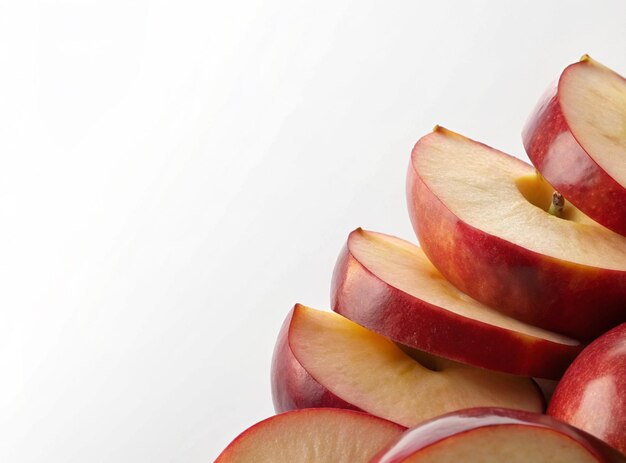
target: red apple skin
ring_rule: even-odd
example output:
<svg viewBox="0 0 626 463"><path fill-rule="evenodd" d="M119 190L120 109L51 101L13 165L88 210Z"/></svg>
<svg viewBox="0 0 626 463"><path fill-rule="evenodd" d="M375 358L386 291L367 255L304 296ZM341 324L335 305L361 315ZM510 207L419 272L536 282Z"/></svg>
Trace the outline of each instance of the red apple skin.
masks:
<svg viewBox="0 0 626 463"><path fill-rule="evenodd" d="M382 450L370 463L402 463L407 458L419 451L451 437L482 427L499 425L522 426L530 426L550 429L578 442L601 462L606 463L626 463L626 457L595 437L546 415L517 410L498 408L473 408L440 416L408 430L386 449Z"/></svg>
<svg viewBox="0 0 626 463"><path fill-rule="evenodd" d="M338 258L333 274L331 289L331 306L333 310L349 319L398 343L449 359L488 369L519 375L558 379L581 350L582 346L567 346L528 336L454 314L416 298L386 283L368 270L350 253L350 238L363 230L357 229L351 233Z"/></svg>
<svg viewBox="0 0 626 463"><path fill-rule="evenodd" d="M552 416L590 433L626 454L626 322L598 338L583 351L566 372L554 391L547 413Z"/></svg>
<svg viewBox="0 0 626 463"><path fill-rule="evenodd" d="M278 336L273 355L271 370L271 385L274 408L277 413L285 412L296 409L311 408L335 408L355 410L361 410L336 396L312 377L296 359L288 343L288 334L293 312L293 308L284 321Z"/></svg>
<svg viewBox="0 0 626 463"><path fill-rule="evenodd" d="M534 166L549 183L579 209L597 222L614 231L626 236L626 209L618 206L626 203L626 189L610 176L595 162L578 142L570 130L569 125L562 111L559 98L560 78L559 83L549 89L540 101L524 128L522 136L525 149ZM586 60L567 66L562 75L566 75L576 67L592 65Z"/></svg>
<svg viewBox="0 0 626 463"><path fill-rule="evenodd" d="M412 224L424 252L439 271L457 288L486 305L527 323L584 341L591 340L626 320L626 272L598 268L572 263L534 252L473 227L451 212L432 192L420 177L413 163L420 150L420 139L414 148L407 176L407 203Z"/></svg>

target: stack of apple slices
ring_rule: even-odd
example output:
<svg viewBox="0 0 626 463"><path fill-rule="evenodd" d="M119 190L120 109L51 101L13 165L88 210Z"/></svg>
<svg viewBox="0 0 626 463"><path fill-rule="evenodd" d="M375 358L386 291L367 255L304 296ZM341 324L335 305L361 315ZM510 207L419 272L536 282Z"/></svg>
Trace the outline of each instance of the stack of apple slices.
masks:
<svg viewBox="0 0 626 463"><path fill-rule="evenodd" d="M358 229L349 234L332 274L331 313L297 304L287 316L277 339L271 371L273 400L277 415L253 426L236 438L219 456L217 462L488 462L626 462L626 131L626 79L586 56L568 67L536 108L523 132L524 146L534 166L439 126L415 144L408 169L407 194L409 214L421 247L390 235Z"/></svg>

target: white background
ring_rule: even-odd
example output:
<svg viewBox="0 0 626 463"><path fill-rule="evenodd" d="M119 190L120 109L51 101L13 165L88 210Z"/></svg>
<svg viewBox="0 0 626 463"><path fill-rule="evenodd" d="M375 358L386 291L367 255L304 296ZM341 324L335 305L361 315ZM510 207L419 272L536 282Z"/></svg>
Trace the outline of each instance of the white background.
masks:
<svg viewBox="0 0 626 463"><path fill-rule="evenodd" d="M241 430L272 413L269 372L273 344L283 318L295 302L328 309L329 282L335 258L349 231L358 226L413 238L405 208L404 179L412 144L438 123L524 158L519 135L524 121L542 92L564 66L586 53L626 74L626 4L623 0L546 2L494 1L257 1L17 1L0 4L0 462L210 462Z"/></svg>

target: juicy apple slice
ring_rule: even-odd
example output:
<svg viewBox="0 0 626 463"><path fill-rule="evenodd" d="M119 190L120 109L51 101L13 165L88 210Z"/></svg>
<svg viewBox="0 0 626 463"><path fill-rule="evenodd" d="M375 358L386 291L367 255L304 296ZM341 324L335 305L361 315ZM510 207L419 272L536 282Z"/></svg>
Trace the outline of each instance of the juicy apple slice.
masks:
<svg viewBox="0 0 626 463"><path fill-rule="evenodd" d="M402 344L444 357L476 366L519 375L558 379L582 348L579 341L526 324L490 308L465 295L445 279L430 262L420 248L408 242L388 235L357 229L350 234L334 269L332 289L332 306L335 311L357 323Z"/></svg>
<svg viewBox="0 0 626 463"><path fill-rule="evenodd" d="M550 403L548 414L590 433L626 454L626 324L622 324L597 339L587 347L572 364L556 387Z"/></svg>
<svg viewBox="0 0 626 463"><path fill-rule="evenodd" d="M406 432L373 459L370 463L424 463L491 462L524 463L529 462L544 463L625 463L626 459L616 451L594 437L547 416L515 410L479 408L449 414L424 423Z"/></svg>
<svg viewBox="0 0 626 463"><path fill-rule="evenodd" d="M291 317L288 336L289 345L295 358L313 380L321 385L335 396L361 410L406 426L410 426L443 413L475 406L498 406L535 411L542 411L544 404L541 392L531 379L481 369L420 352L413 355L419 360L413 359L390 340L363 327L335 313L319 311L296 304ZM281 363L279 359L275 364L278 369ZM277 384L275 389L283 387Z"/></svg>
<svg viewBox="0 0 626 463"><path fill-rule="evenodd" d="M252 426L237 437L217 458L216 463L287 463L311 461L322 463L367 463L378 451L400 435L405 428L389 421L360 412L337 409L302 409L274 416Z"/></svg>
<svg viewBox="0 0 626 463"><path fill-rule="evenodd" d="M607 227L626 236L626 79L586 55L580 61L567 67L561 75L556 86L552 86L540 102L528 121L523 133L524 146L532 162L551 185L587 215Z"/></svg>
<svg viewBox="0 0 626 463"><path fill-rule="evenodd" d="M527 323L583 340L591 339L626 320L626 238L592 221L566 201L560 217L547 212L552 201L552 188L527 164L513 157L437 126L434 132L423 137L413 149L407 180L407 198L411 219L422 248L430 260L445 277L461 291L495 309Z"/></svg>
<svg viewBox="0 0 626 463"><path fill-rule="evenodd" d="M294 356L289 345L288 338L293 311L290 311L283 323L276 342L272 358L271 373L271 385L274 408L277 413L285 412L296 409L326 407L359 410L355 406L339 398L311 377Z"/></svg>

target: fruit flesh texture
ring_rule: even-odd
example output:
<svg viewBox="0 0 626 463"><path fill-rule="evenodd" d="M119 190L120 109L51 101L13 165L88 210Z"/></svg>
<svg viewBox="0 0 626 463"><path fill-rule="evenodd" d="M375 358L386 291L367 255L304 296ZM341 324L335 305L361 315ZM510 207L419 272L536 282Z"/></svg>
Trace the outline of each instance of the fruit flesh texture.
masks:
<svg viewBox="0 0 626 463"><path fill-rule="evenodd" d="M594 341L584 350L567 371L562 381L558 384L551 401L548 414L590 433L626 454L626 324L622 324Z"/></svg>
<svg viewBox="0 0 626 463"><path fill-rule="evenodd" d="M556 189L598 222L622 235L626 235L626 212L620 205L626 203L626 80L601 64L586 56L578 63L568 66L562 74L557 85L553 86L541 99L523 131L524 147L534 165Z"/></svg>
<svg viewBox="0 0 626 463"><path fill-rule="evenodd" d="M476 429L441 441L403 460L406 463L453 463L462 462L525 463L529 462L562 463L594 463L598 461L590 452L581 445L571 439L551 430L521 426L510 425Z"/></svg>
<svg viewBox="0 0 626 463"><path fill-rule="evenodd" d="M530 379L492 372L422 353L424 364L415 361L391 341L336 314L320 311L296 305L289 334L289 343L296 358L312 377L335 395L364 411L395 422L404 426L411 426L440 414L469 407L488 406L497 406L541 412L543 408L543 398L535 383Z"/></svg>
<svg viewBox="0 0 626 463"><path fill-rule="evenodd" d="M478 143L466 143L462 137L441 131L434 134L426 155L417 157L415 164L420 176L443 203L456 215L461 218L469 225L536 253L573 263L606 269L626 271L626 238L593 223L570 205L565 206L565 219L555 217L530 202L521 192L518 183L524 184L524 191L534 190L533 180L540 181L532 167L512 157L497 152ZM538 194L541 185L536 185ZM550 198L551 192L545 198Z"/></svg>
<svg viewBox="0 0 626 463"><path fill-rule="evenodd" d="M296 409L325 407L358 410L358 408L337 397L311 377L294 356L288 343L288 333L293 311L291 311L284 321L278 336L273 355L271 369L271 383L274 408L277 413L285 412Z"/></svg>
<svg viewBox="0 0 626 463"><path fill-rule="evenodd" d="M520 320L582 340L593 338L626 319L626 238L593 222L566 201L563 218L552 216L542 207L549 203L550 191L530 166L515 158L442 128L422 138L414 149L407 179L407 196L412 223L425 253L442 274L459 289L481 302Z"/></svg>
<svg viewBox="0 0 626 463"><path fill-rule="evenodd" d="M400 435L404 428L393 423L359 412L331 409L312 409L295 411L273 417L261 422L245 431L228 446L217 459L215 463L287 463L300 462L323 463L366 463L382 448Z"/></svg>
<svg viewBox="0 0 626 463"><path fill-rule="evenodd" d="M567 97L561 104L564 116L577 140L595 162L616 181L626 189L626 80L614 72L593 60L587 58L571 67L563 75L559 84L560 90Z"/></svg>
<svg viewBox="0 0 626 463"><path fill-rule="evenodd" d="M358 229L350 234L347 244L338 260L333 277L332 306L335 311L360 324L400 343L472 365L520 375L559 378L582 348L578 341L521 322L492 309L465 295L447 281L428 260L420 248L408 242L388 235Z"/></svg>

